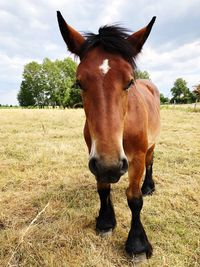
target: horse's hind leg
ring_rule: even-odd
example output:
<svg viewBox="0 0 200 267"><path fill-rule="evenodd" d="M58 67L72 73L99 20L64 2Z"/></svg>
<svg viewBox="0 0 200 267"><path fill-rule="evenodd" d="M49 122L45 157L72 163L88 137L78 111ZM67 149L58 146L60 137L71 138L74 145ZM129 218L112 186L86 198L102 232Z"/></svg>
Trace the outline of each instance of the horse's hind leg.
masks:
<svg viewBox="0 0 200 267"><path fill-rule="evenodd" d="M155 145L154 145L147 151L146 158L146 169L145 178L141 189L144 196L149 195L151 195L155 190L155 185L152 175L153 177L153 157Z"/></svg>
<svg viewBox="0 0 200 267"><path fill-rule="evenodd" d="M111 232L115 228L116 224L115 214L111 199L111 197L110 193L111 189L110 184L102 183L97 183L97 187L100 200L100 206L99 215L96 220L96 229L98 233L103 235Z"/></svg>

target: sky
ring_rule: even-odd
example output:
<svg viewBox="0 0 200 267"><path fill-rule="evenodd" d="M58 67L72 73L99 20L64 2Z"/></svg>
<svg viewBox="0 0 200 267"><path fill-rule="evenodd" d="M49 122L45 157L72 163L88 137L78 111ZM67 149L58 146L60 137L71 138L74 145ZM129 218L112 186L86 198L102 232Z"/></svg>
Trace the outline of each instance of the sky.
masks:
<svg viewBox="0 0 200 267"><path fill-rule="evenodd" d="M67 23L80 32L92 32L97 33L100 26L107 24L120 23L125 27L130 29L134 32L142 28L147 25L153 16L157 18L150 35L143 48L142 52L137 59L137 64L139 69L148 71L152 80L164 95L170 97L170 88L172 88L175 80L180 77L186 80L188 86L192 91L194 85L200 83L200 0L162 0L158 1L152 0L100 0L98 1L86 0L0 0L0 16L1 20L0 27L0 104L5 104L14 105L18 104L17 99L17 94L21 84L24 65L34 60L41 63L43 59L47 57L52 60L59 59L63 59L68 56L74 57L67 50L59 31L56 16L56 11L60 10Z"/></svg>

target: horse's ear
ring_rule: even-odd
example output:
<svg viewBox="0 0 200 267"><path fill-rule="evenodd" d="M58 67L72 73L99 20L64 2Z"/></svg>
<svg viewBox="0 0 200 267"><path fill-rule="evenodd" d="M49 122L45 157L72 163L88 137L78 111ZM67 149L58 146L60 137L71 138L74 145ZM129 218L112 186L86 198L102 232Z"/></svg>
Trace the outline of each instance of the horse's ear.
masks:
<svg viewBox="0 0 200 267"><path fill-rule="evenodd" d="M134 33L127 38L128 40L134 47L136 51L136 54L138 54L141 50L151 31L153 25L156 19L155 15L147 26Z"/></svg>
<svg viewBox="0 0 200 267"><path fill-rule="evenodd" d="M71 52L79 56L81 55L79 54L81 45L83 44L85 40L83 36L78 32L66 23L60 12L61 11L57 11L57 17L60 30L60 31L65 42L70 52Z"/></svg>

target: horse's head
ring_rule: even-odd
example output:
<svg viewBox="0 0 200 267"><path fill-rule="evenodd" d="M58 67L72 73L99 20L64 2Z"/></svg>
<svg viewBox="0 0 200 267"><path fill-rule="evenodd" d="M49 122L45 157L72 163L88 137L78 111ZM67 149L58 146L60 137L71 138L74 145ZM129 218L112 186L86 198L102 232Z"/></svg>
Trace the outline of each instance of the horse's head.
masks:
<svg viewBox="0 0 200 267"><path fill-rule="evenodd" d="M131 35L129 35L121 28L117 26L106 26L100 29L98 35L92 34L86 35L86 39L79 33L66 23L59 11L58 14L58 20L61 33L70 51L79 56L80 60L76 75L77 85L82 91L83 104L86 116L86 124L87 128L86 139L90 152L89 163L89 167L91 171L96 177L98 181L110 183L119 181L120 176L128 170L128 161L123 148L124 123L128 105L128 92L134 81L134 68L135 66L134 59L140 51L150 32L155 19L155 16L146 27Z"/></svg>

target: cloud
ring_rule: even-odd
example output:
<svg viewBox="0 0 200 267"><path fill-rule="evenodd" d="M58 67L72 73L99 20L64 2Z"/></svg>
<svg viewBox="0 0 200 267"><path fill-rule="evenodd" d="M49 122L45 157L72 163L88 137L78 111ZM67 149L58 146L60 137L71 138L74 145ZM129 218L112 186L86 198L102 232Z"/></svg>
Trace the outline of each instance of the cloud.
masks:
<svg viewBox="0 0 200 267"><path fill-rule="evenodd" d="M144 66L148 70L151 75L152 80L159 86L160 91L170 96L169 90L172 86L176 78L182 77L188 82L188 86L191 88L196 84L200 83L200 75L199 77L200 69L200 40L191 43L183 44L183 45L168 51L161 53L159 51L149 47L143 50L142 56L138 60L138 66Z"/></svg>
<svg viewBox="0 0 200 267"><path fill-rule="evenodd" d="M138 64L141 69L149 71L152 78L164 94L169 94L169 90L176 78L182 77L188 82L189 86L199 82L198 73L200 73L200 53L199 48L200 38L199 33L200 23L199 19L200 15L199 0L179 0L175 1L169 0L164 0L160 1L150 0L133 1L129 0L101 0L96 2L92 0L80 0L74 1L68 0L50 1L44 0L13 0L11 1L0 1L0 15L1 19L0 32L0 103L17 103L16 97L21 81L24 64L34 60L41 62L45 57L49 57L50 59L63 58L70 55L66 48L59 31L56 18L56 10L60 10L68 23L76 29L80 31L90 31L97 32L100 26L116 22L122 22L123 25L135 31L147 25L154 15L158 17L142 53L138 60Z"/></svg>
<svg viewBox="0 0 200 267"><path fill-rule="evenodd" d="M120 12L124 5L125 5L126 1L122 0L111 0L108 2L109 1L105 1L105 5L101 14L101 15L98 20L99 26L100 26L113 23L115 20L115 19L120 17L121 12Z"/></svg>
<svg viewBox="0 0 200 267"><path fill-rule="evenodd" d="M5 54L1 53L0 54L0 104L9 104L16 105L17 103L17 94L19 90L21 81L22 79L22 74L24 65L34 60L38 62L42 61L38 58L28 58L16 56L9 56Z"/></svg>
<svg viewBox="0 0 200 267"><path fill-rule="evenodd" d="M157 16L157 18L153 28L152 33L148 41L156 47L162 52L168 50L175 49L173 48L185 43L192 42L200 38L199 34L200 22L199 18L200 16L199 0L194 0L172 1L167 0L157 1L152 0L146 1L147 0L136 1L130 1L128 10L125 17L128 24L134 26L134 31L147 24L153 16Z"/></svg>

